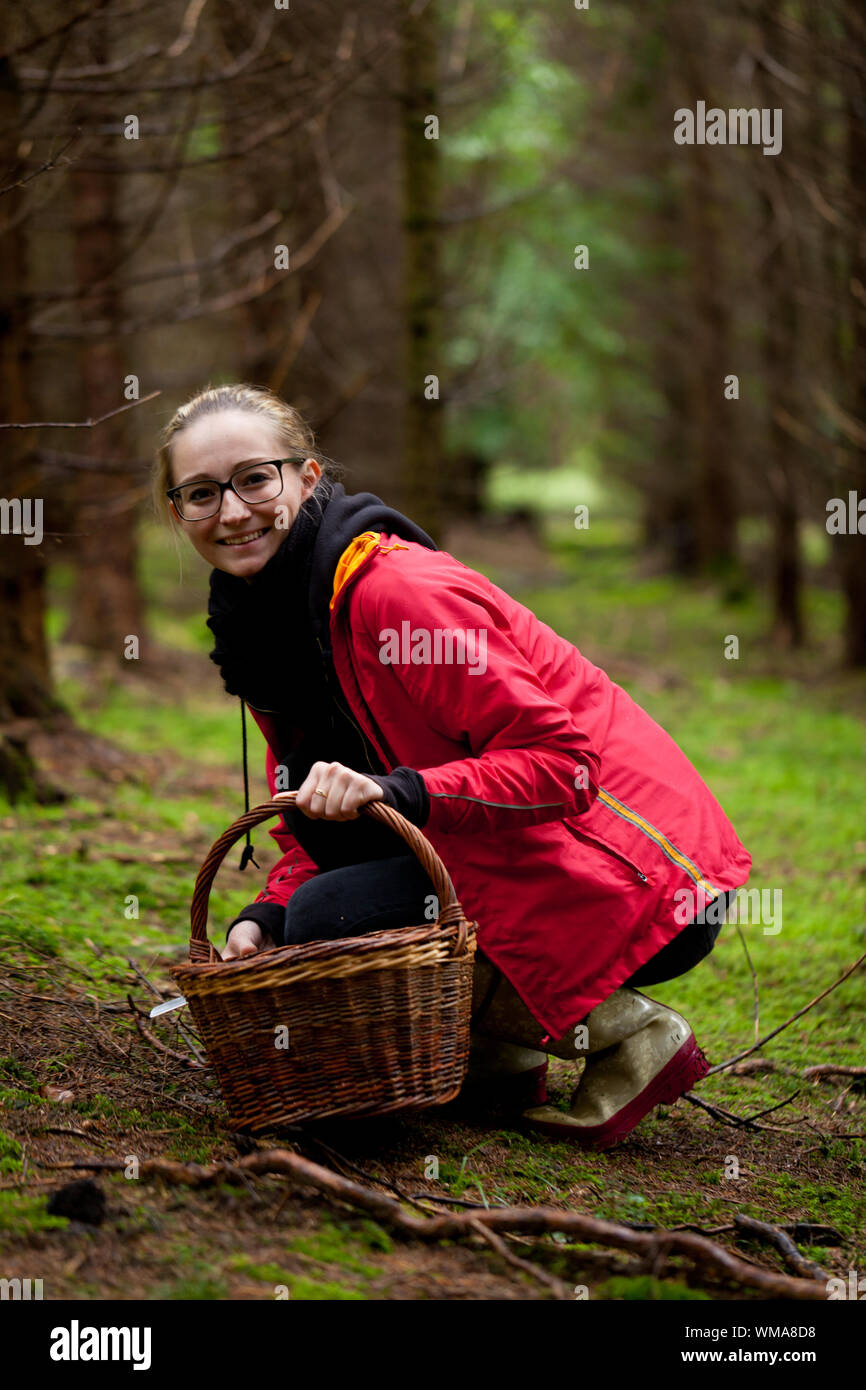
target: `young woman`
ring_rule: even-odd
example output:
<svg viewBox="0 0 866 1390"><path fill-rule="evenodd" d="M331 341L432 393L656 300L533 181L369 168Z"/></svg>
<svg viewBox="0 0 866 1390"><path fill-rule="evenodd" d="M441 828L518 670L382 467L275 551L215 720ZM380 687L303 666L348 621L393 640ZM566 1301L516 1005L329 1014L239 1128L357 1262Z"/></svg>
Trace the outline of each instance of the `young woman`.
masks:
<svg viewBox="0 0 866 1390"><path fill-rule="evenodd" d="M752 861L716 800L677 745L620 687L520 603L442 550L411 521L370 493L346 494L298 413L268 390L235 384L205 390L179 409L165 429L157 459L154 496L164 515L212 566L208 620L225 688L248 704L267 742L266 774L272 794L296 788L297 805L271 833L283 853L257 898L230 924L224 960L269 947L416 924L434 917L433 885L405 844L358 809L381 799L419 826L444 860L468 918L479 922L470 1078L509 1074L530 1080L528 1121L546 1132L599 1148L619 1141L655 1104L674 1101L704 1075L708 1065L685 1018L634 989L682 975L712 950L728 901L747 878ZM546 1054L587 1061L567 1114L545 1104Z"/></svg>

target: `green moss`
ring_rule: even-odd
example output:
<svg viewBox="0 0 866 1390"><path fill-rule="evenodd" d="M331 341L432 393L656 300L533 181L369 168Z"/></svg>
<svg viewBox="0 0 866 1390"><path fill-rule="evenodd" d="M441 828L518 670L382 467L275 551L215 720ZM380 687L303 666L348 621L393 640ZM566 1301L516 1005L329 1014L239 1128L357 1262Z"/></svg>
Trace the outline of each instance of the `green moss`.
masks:
<svg viewBox="0 0 866 1390"><path fill-rule="evenodd" d="M12 1236L29 1236L39 1231L65 1228L68 1224L67 1218L51 1215L45 1210L46 1200L44 1196L32 1196L26 1193L0 1190L0 1231Z"/></svg>
<svg viewBox="0 0 866 1390"><path fill-rule="evenodd" d="M282 1282L287 1283L291 1299L311 1301L356 1301L365 1299L365 1294L358 1290L344 1287L335 1283L320 1282L301 1276L290 1276Z"/></svg>
<svg viewBox="0 0 866 1390"><path fill-rule="evenodd" d="M634 1301L711 1301L708 1294L675 1281L661 1280L648 1276L627 1277L615 1275L593 1290L592 1299Z"/></svg>
<svg viewBox="0 0 866 1390"><path fill-rule="evenodd" d="M11 1136L0 1130L0 1173L11 1173L20 1170L22 1166L21 1156L23 1152L21 1144Z"/></svg>
<svg viewBox="0 0 866 1390"><path fill-rule="evenodd" d="M361 1260L352 1248L359 1243L357 1229L348 1223L334 1223L326 1219L313 1234L293 1237L287 1247L291 1252L303 1255L325 1265L335 1265L369 1279L376 1277L379 1272L377 1268ZM370 1248L370 1236L367 1230L360 1242Z"/></svg>
<svg viewBox="0 0 866 1390"><path fill-rule="evenodd" d="M38 1079L33 1072L14 1057L7 1056L0 1058L0 1076L8 1080L25 1082L29 1086L38 1086Z"/></svg>
<svg viewBox="0 0 866 1390"><path fill-rule="evenodd" d="M0 1088L0 1104L11 1110L22 1110L34 1105L45 1104L44 1097L33 1091L8 1088Z"/></svg>

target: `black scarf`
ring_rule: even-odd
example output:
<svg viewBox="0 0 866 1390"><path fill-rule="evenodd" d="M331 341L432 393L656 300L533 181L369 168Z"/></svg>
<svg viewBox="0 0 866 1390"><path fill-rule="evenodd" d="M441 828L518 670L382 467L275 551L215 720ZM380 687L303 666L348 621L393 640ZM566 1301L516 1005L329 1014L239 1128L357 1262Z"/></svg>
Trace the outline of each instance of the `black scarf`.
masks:
<svg viewBox="0 0 866 1390"><path fill-rule="evenodd" d="M420 527L369 492L347 495L342 485L322 477L311 495L302 505L282 545L250 582L216 569L211 572L208 624L217 642L209 656L221 670L226 690L251 706L277 715L275 755L289 766L290 785L299 786L314 760L339 761L361 770L385 771L353 719L335 703L340 692L330 653L329 606L337 563L353 538L369 530L387 532L436 550L436 544ZM321 869L394 854L394 833L367 821L318 822L288 811L283 820ZM283 736L302 730L303 740L288 753L282 749ZM249 833L240 868L245 867L252 854ZM244 733L245 806L248 810L248 784Z"/></svg>
<svg viewBox="0 0 866 1390"><path fill-rule="evenodd" d="M250 582L215 568L211 573L208 622L217 642L209 657L220 669L226 690L257 709L285 713L293 724L305 729L315 725L329 702L324 666L311 626L308 598L314 547L324 513L332 494L332 484L323 477L301 507L281 546Z"/></svg>

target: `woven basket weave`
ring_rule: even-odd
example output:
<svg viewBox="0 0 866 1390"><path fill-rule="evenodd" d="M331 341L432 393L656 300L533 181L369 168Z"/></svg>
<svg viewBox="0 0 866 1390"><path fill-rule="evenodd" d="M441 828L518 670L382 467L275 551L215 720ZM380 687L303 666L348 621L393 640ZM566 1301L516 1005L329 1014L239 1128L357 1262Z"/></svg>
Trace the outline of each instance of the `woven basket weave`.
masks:
<svg viewBox="0 0 866 1390"><path fill-rule="evenodd" d="M190 962L170 970L184 994L217 1077L233 1128L254 1130L329 1116L372 1116L442 1104L458 1094L467 1069L476 925L465 918L445 866L423 834L396 811L380 803L368 803L361 811L395 830L413 850L434 885L441 911L434 923L337 940L275 948L238 961L224 962L206 935L210 886L227 851L249 828L295 805L296 792L281 799L255 807L226 830L211 848L197 877L191 907Z"/></svg>

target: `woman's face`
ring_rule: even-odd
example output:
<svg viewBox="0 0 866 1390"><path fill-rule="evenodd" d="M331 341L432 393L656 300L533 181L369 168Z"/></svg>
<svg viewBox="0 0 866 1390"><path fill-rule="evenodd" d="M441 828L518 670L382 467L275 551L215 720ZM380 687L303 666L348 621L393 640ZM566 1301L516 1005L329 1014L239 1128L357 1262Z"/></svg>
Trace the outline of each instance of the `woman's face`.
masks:
<svg viewBox="0 0 866 1390"><path fill-rule="evenodd" d="M200 555L213 567L250 581L284 542L302 504L314 489L322 470L316 460L307 458L300 471L291 462L282 465L283 490L274 500L253 505L244 501L230 488L225 490L220 511L204 520L184 521L170 502L173 517ZM177 435L172 451L172 476L169 487L210 478L224 483L244 464L276 460L294 452L282 442L274 427L266 418L241 410L228 410L201 417Z"/></svg>

